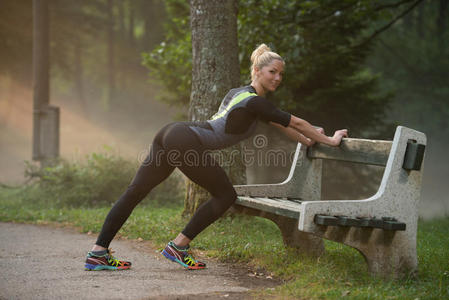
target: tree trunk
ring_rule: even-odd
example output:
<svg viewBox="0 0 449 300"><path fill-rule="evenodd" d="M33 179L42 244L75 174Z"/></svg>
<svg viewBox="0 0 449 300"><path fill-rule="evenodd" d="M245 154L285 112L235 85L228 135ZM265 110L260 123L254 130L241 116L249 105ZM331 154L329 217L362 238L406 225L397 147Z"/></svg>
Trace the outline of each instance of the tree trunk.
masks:
<svg viewBox="0 0 449 300"><path fill-rule="evenodd" d="M108 44L107 53L108 61L107 59L108 67L107 65L108 75L108 89L105 107L108 111L113 100L115 93L115 51L114 46L115 42L114 27L113 4L113 0L108 0L107 5L107 16L108 20L107 29Z"/></svg>
<svg viewBox="0 0 449 300"><path fill-rule="evenodd" d="M165 15L165 6L163 1L151 0L144 0L142 3L142 8L144 23L144 31L142 39L142 50L149 51L155 47L159 43L164 40L164 31L163 24Z"/></svg>
<svg viewBox="0 0 449 300"><path fill-rule="evenodd" d="M237 36L237 18L238 4L237 0L190 0L191 10L192 54L193 59L192 84L189 112L189 120L194 121L204 121L210 118L217 110L222 99L230 89L239 86L239 70ZM193 214L200 204L209 198L208 192L191 182L187 182L187 189L184 214ZM233 184L241 184L245 182L245 170L241 160L234 160L231 166L224 166ZM240 150L240 145L228 149L224 157L229 157L229 153L234 149Z"/></svg>
<svg viewBox="0 0 449 300"><path fill-rule="evenodd" d="M119 24L119 33L121 42L123 42L124 41L126 36L125 19L125 1L120 1L118 4L118 10L119 14L118 18Z"/></svg>
<svg viewBox="0 0 449 300"><path fill-rule="evenodd" d="M146 0L142 2L142 7L144 22L144 31L142 39L142 49L145 51L149 51L153 46L154 36L156 31L154 26L157 26L157 14L159 13L156 9L154 0Z"/></svg>
<svg viewBox="0 0 449 300"><path fill-rule="evenodd" d="M134 23L135 13L134 1L130 1L129 4L129 13L128 18L129 22L128 35L128 40L130 47L134 47L135 43L135 37L134 33L135 27Z"/></svg>
<svg viewBox="0 0 449 300"><path fill-rule="evenodd" d="M75 71L75 85L77 97L78 98L81 110L84 116L87 118L89 117L87 105L84 91L83 72L82 51L83 48L80 39L75 39L73 43L74 45L74 49Z"/></svg>
<svg viewBox="0 0 449 300"><path fill-rule="evenodd" d="M438 44L441 55L443 55L445 49L444 44L444 35L447 25L447 17L449 4L449 0L439 0L438 16L436 24L437 26Z"/></svg>
<svg viewBox="0 0 449 300"><path fill-rule="evenodd" d="M418 7L416 26L417 33L420 38L424 38L425 35L424 30L424 24L425 10L424 12L425 6L421 3Z"/></svg>
<svg viewBox="0 0 449 300"><path fill-rule="evenodd" d="M49 63L50 65L49 56L49 21L48 0L33 0L33 18L34 22L33 27L34 28L33 35L33 77L34 99L34 109L37 110L49 104Z"/></svg>

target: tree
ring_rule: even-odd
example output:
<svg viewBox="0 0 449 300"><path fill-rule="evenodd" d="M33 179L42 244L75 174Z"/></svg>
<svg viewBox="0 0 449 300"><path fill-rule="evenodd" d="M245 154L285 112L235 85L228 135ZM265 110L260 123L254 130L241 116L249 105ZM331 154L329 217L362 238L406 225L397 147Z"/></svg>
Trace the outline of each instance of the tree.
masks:
<svg viewBox="0 0 449 300"><path fill-rule="evenodd" d="M162 42L151 52L143 54L143 64L150 70L150 76L161 83L163 87L158 96L159 100L175 106L189 107L192 82L192 50L191 33L189 24L190 20L190 7L188 2L184 0L167 0L165 4L168 17L166 23L166 36L164 41Z"/></svg>
<svg viewBox="0 0 449 300"><path fill-rule="evenodd" d="M192 87L190 99L189 116L190 121L203 121L209 119L217 110L221 100L228 90L239 85L239 71L237 37L237 0L191 0L190 6L192 41L192 67ZM208 194L198 186L190 181L187 186L184 214L193 214L198 206L209 198ZM240 169L236 172L229 171L232 183L240 183L243 179L242 164L238 162L229 167Z"/></svg>
<svg viewBox="0 0 449 300"><path fill-rule="evenodd" d="M435 214L435 207L441 215L448 212L444 204L449 190L446 183L448 176L448 161L446 153L449 137L449 40L448 0L437 1L427 0L419 4L418 8L406 16L403 22L399 22L379 37L371 55L366 64L375 72L382 74L382 84L381 89L393 91L391 110L388 114L388 118L395 123L410 127L423 132L427 135L425 170L426 174L423 178L423 186L420 209L421 214L430 213Z"/></svg>
<svg viewBox="0 0 449 300"><path fill-rule="evenodd" d="M350 128L352 134L375 137L385 137L385 133L392 129L383 121L390 97L389 93L379 90L379 76L371 72L364 64L376 37L394 24L423 0L404 0L381 2L350 0L344 2L335 0L294 1L282 0L249 0L240 2L238 20L239 53L241 76L240 85L249 83L249 57L253 49L262 42L267 43L285 58L287 63L285 79L280 89L271 99L281 108L303 117L330 130L345 127ZM166 4L170 21L167 25L167 39L151 53L144 56L144 61L155 77L159 79L166 88L162 99L172 104L187 105L191 79L187 71L191 66L190 33L184 24L189 17L184 0L168 0ZM372 29L373 24L379 27ZM400 14L395 12L401 8Z"/></svg>
<svg viewBox="0 0 449 300"><path fill-rule="evenodd" d="M34 109L38 110L49 104L49 78L50 56L49 19L48 0L33 0L33 18L34 22L33 31L33 61L34 69L33 67L34 89Z"/></svg>
<svg viewBox="0 0 449 300"><path fill-rule="evenodd" d="M106 102L106 107L109 108L109 105L113 100L115 93L116 82L115 65L115 39L114 24L115 26L113 11L114 4L113 0L108 0L107 5L107 15L108 19L107 34L108 39L107 56L108 58L107 63L108 73L107 71L108 77L108 90Z"/></svg>
<svg viewBox="0 0 449 300"><path fill-rule="evenodd" d="M426 132L429 139L446 140L449 135L449 107L448 103L449 95L448 85L449 71L449 32L444 29L449 27L449 20L445 17L447 14L449 1L424 1L419 6L417 10L410 13L403 22L398 23L378 39L372 55L367 61L367 65L375 72L383 73L383 84L382 89L389 89L394 92L393 105L388 117L399 123Z"/></svg>
<svg viewBox="0 0 449 300"><path fill-rule="evenodd" d="M164 16L164 8L163 1L159 0L142 0L141 3L141 9L140 9L144 23L144 30L142 38L142 50L148 51L154 48L154 46L161 42L163 39L163 31L162 22L154 22Z"/></svg>
<svg viewBox="0 0 449 300"><path fill-rule="evenodd" d="M52 25L49 29L51 60L49 75L53 83L51 93L54 97L75 109L87 110L90 116L105 113L104 101L108 94L109 65L107 61L108 38L107 31L109 23L108 14L108 0L48 0L49 20ZM119 26L114 26L115 70L115 95L119 101L110 106L111 112L119 110L124 114L142 110L141 106L148 104L148 100L154 97L156 85L148 81L146 68L141 65L141 56L144 27L144 17L148 14L141 9L143 2L148 2L147 9L151 11L158 11L163 3L161 0L123 0L114 2L112 17ZM7 103L13 104L13 99L31 89L33 32L32 1L26 0L17 0L13 1L0 1L0 85L3 89L2 98ZM157 15L153 15L152 24L147 35L152 37L151 48L162 40L160 29L165 19L163 9ZM124 25L127 35L123 36L121 25ZM3 97L7 90L7 97ZM151 47L144 50L150 51Z"/></svg>
<svg viewBox="0 0 449 300"><path fill-rule="evenodd" d="M405 16L414 11L423 0L372 1L368 0L313 0L309 1L269 0L248 0L239 2L238 29L241 85L249 83L249 57L254 48L263 41L286 59L286 69L283 83L279 90L269 98L280 108L306 119L314 124L323 126L329 132L341 128L348 128L352 137L360 136L380 139L391 138L393 126L386 117L392 96L389 89L381 89L379 76L364 64L379 36L396 24ZM188 97L192 80L188 72L192 65L189 30L185 25L189 17L184 0L167 0L166 4L169 17L167 39L152 52L144 56L145 63L166 88L162 99L172 104L188 105ZM331 175L334 186L339 186L338 178L347 177Z"/></svg>
<svg viewBox="0 0 449 300"><path fill-rule="evenodd" d="M26 86L31 85L32 77L29 67L32 63L32 43L33 19L32 2L25 0L19 0L15 1L0 1L0 39L1 43L0 52L0 74L14 78Z"/></svg>
<svg viewBox="0 0 449 300"><path fill-rule="evenodd" d="M83 50L80 39L76 39L74 42L74 64L75 68L74 72L75 84L77 94L83 114L87 117L89 116L87 106L85 95L83 79L83 64L82 62Z"/></svg>

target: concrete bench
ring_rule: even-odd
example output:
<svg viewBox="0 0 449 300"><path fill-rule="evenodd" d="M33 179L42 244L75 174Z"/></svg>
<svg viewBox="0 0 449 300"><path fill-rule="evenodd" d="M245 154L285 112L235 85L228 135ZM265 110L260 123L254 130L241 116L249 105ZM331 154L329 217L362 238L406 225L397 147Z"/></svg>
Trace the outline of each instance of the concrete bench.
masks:
<svg viewBox="0 0 449 300"><path fill-rule="evenodd" d="M234 208L244 213L268 218L279 225L285 244L312 255L321 255L324 251L323 238L342 243L357 249L364 257L372 274L384 277L402 277L417 271L416 241L418 216L417 207L420 196L424 152L426 143L426 134L404 127L398 126L393 141L372 140L348 138L344 139L339 147L331 147L319 144L308 148L298 143L288 178L282 183L272 184L237 185L235 188L239 197ZM377 192L371 197L361 200L321 200L322 159L339 160L363 164L385 166L383 177Z"/></svg>

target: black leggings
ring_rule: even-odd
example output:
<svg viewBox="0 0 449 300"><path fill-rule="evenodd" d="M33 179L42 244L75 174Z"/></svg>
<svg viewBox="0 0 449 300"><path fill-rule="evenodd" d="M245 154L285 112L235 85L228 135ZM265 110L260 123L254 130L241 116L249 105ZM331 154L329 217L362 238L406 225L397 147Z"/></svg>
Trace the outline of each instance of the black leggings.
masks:
<svg viewBox="0 0 449 300"><path fill-rule="evenodd" d="M235 191L225 172L215 161L211 155L205 155L210 152L205 149L196 135L189 127L189 122L176 122L168 125L161 129L154 139L149 155L139 168L137 173L125 192L117 201L108 214L98 237L96 244L107 248L116 234L130 215L135 206L155 187L169 176L173 171L177 167L191 180L205 189L211 194L212 198L201 205L182 232L186 236L192 240L202 231L221 216L235 201L237 196Z"/></svg>

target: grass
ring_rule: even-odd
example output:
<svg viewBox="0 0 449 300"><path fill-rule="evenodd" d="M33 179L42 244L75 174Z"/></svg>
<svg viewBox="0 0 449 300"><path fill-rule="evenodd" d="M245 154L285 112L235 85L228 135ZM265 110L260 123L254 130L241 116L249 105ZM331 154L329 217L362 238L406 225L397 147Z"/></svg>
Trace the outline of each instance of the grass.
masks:
<svg viewBox="0 0 449 300"><path fill-rule="evenodd" d="M299 255L292 249L286 249L283 245L280 232L274 224L267 220L245 216L226 216L215 223L198 236L193 246L209 256L222 260L250 264L255 269L265 269L265 274L270 274L284 280L283 284L273 290L258 291L255 297L282 299L449 299L449 218L441 219L419 223L418 238L419 275L417 279L409 279L387 281L371 277L366 270L366 265L362 257L356 250L337 243L326 242L327 254L317 259ZM10 188L0 187L0 221L7 222L45 223L54 222L67 224L78 227L83 232L98 232L110 206L96 207L69 207L48 205L51 201L39 199L40 194L36 187L26 187ZM169 207L154 203L143 204L137 207L120 232L122 236L151 240L156 247L161 247L182 229L187 220L181 217L182 208L180 204Z"/></svg>

